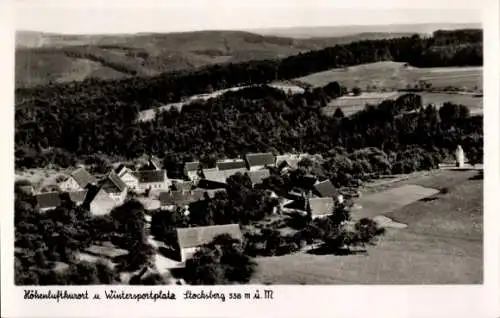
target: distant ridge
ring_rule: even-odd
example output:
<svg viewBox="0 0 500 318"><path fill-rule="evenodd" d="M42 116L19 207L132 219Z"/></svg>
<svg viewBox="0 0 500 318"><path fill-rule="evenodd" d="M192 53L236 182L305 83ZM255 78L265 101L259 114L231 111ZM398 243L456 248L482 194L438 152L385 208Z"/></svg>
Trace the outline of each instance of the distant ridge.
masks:
<svg viewBox="0 0 500 318"><path fill-rule="evenodd" d="M440 29L444 30L461 29L481 29L482 25L479 23L424 23L420 24L403 24L381 25L361 25L339 26L298 27L267 28L248 30L248 31L264 35L270 35L297 38L332 37L348 36L350 35L366 33L405 33L428 34Z"/></svg>

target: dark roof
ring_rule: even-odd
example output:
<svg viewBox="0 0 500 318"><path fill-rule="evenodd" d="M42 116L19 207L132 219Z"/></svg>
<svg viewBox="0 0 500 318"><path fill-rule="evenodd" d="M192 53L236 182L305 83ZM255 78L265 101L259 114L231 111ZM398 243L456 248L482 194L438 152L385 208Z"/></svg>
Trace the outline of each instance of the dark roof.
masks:
<svg viewBox="0 0 500 318"><path fill-rule="evenodd" d="M110 172L106 181L104 182L103 187L104 190L109 193L121 193L127 189L127 186L121 179L113 170L112 172Z"/></svg>
<svg viewBox="0 0 500 318"><path fill-rule="evenodd" d="M177 228L176 232L177 232L178 243L180 248L188 248L201 246L209 243L216 237L223 234L228 234L232 237L241 241L242 237L242 233L239 224L228 224L226 225L220 225L200 227L181 228Z"/></svg>
<svg viewBox="0 0 500 318"><path fill-rule="evenodd" d="M55 208L61 205L61 201L60 194L59 192L47 192L49 193L44 193L36 195L36 197L39 208Z"/></svg>
<svg viewBox="0 0 500 318"><path fill-rule="evenodd" d="M251 153L246 155L246 160L248 164L250 167L255 166L271 166L275 165L275 156L271 153Z"/></svg>
<svg viewBox="0 0 500 318"><path fill-rule="evenodd" d="M314 216L323 216L327 215L332 214L335 203L333 198L329 197L325 198L311 198L309 199L309 203L311 210L311 214Z"/></svg>
<svg viewBox="0 0 500 318"><path fill-rule="evenodd" d="M86 196L88 192L87 190L81 190L83 191L78 191L68 192L69 197L72 202L76 203L80 203L85 201Z"/></svg>
<svg viewBox="0 0 500 318"><path fill-rule="evenodd" d="M88 184L92 184L98 181L95 177L94 177L88 172L83 168L79 168L71 173L71 176L77 183L81 188L85 188Z"/></svg>
<svg viewBox="0 0 500 318"><path fill-rule="evenodd" d="M190 191L171 191L167 192L160 192L159 197L160 205L162 206L175 205L186 205L192 202L192 195Z"/></svg>
<svg viewBox="0 0 500 318"><path fill-rule="evenodd" d="M276 166L283 168L286 166L288 166L293 169L297 169L299 160L299 156L297 155L278 155L276 159Z"/></svg>
<svg viewBox="0 0 500 318"><path fill-rule="evenodd" d="M230 170L246 168L245 161L241 159L233 159L235 160L227 161L217 161L216 165L219 170Z"/></svg>
<svg viewBox="0 0 500 318"><path fill-rule="evenodd" d="M148 183L163 182L165 181L165 177L166 171L164 170L145 170L141 171L137 171L136 173L140 183Z"/></svg>
<svg viewBox="0 0 500 318"><path fill-rule="evenodd" d="M253 185L262 184L263 180L271 176L269 170L265 169L261 170L248 172L248 175Z"/></svg>
<svg viewBox="0 0 500 318"><path fill-rule="evenodd" d="M191 181L185 181L181 182L176 182L174 183L177 190L182 190L187 191L192 189L193 187L193 182Z"/></svg>
<svg viewBox="0 0 500 318"><path fill-rule="evenodd" d="M324 180L326 181L319 182L314 185L314 188L318 195L322 197L334 197L338 195L338 193L336 189L330 180Z"/></svg>
<svg viewBox="0 0 500 318"><path fill-rule="evenodd" d="M198 170L200 166L200 162L199 161L196 161L192 162L186 162L184 166L184 169L189 172L197 171Z"/></svg>

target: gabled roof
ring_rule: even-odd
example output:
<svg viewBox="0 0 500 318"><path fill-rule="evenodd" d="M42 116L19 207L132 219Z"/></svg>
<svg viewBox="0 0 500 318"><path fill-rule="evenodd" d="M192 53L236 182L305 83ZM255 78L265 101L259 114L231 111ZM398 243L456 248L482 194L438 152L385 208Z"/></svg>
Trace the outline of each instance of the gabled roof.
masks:
<svg viewBox="0 0 500 318"><path fill-rule="evenodd" d="M98 181L95 177L94 177L88 172L83 168L79 168L73 172L72 171L71 176L81 188L85 188L88 184L92 184Z"/></svg>
<svg viewBox="0 0 500 318"><path fill-rule="evenodd" d="M104 183L102 187L106 192L111 193L121 193L127 189L127 186L121 179L114 171L111 171L108 175L107 179Z"/></svg>
<svg viewBox="0 0 500 318"><path fill-rule="evenodd" d="M223 160L217 161L216 165L219 170L228 170L241 169L246 168L245 161L242 159L233 159L229 160Z"/></svg>
<svg viewBox="0 0 500 318"><path fill-rule="evenodd" d="M186 205L192 202L192 195L190 191L171 191L167 192L160 192L159 197L160 205L162 206L177 205Z"/></svg>
<svg viewBox="0 0 500 318"><path fill-rule="evenodd" d="M324 180L326 181L319 182L314 185L314 188L318 195L322 197L334 197L338 195L338 192L330 180Z"/></svg>
<svg viewBox="0 0 500 318"><path fill-rule="evenodd" d="M83 191L78 191L68 192L69 197L72 202L77 203L81 203L85 201L86 196L88 192L87 190L81 190Z"/></svg>
<svg viewBox="0 0 500 318"><path fill-rule="evenodd" d="M325 216L331 214L335 205L334 199L330 197L326 197L328 198L309 198L309 203L311 211L312 216Z"/></svg>
<svg viewBox="0 0 500 318"><path fill-rule="evenodd" d="M231 176L236 174L239 173L243 174L247 172L247 168L241 168L237 169L223 170L208 171L204 170L204 179L210 181L221 183L221 184L225 184L227 179Z"/></svg>
<svg viewBox="0 0 500 318"><path fill-rule="evenodd" d="M193 182L191 181L184 181L182 182L175 182L175 186L177 190L186 191L191 190L193 187Z"/></svg>
<svg viewBox="0 0 500 318"><path fill-rule="evenodd" d="M250 171L247 173L253 185L262 184L263 180L271 176L269 170L265 169L262 170L254 171Z"/></svg>
<svg viewBox="0 0 500 318"><path fill-rule="evenodd" d="M185 171L189 172L193 172L198 171L198 170L200 166L200 162L198 161L194 161L192 162L186 162L184 166Z"/></svg>
<svg viewBox="0 0 500 318"><path fill-rule="evenodd" d="M48 192L48 193L44 193L36 195L36 197L39 208L43 209L44 208L55 208L60 206L61 204L60 192Z"/></svg>
<svg viewBox="0 0 500 318"><path fill-rule="evenodd" d="M250 153L245 156L247 162L250 167L255 166L271 166L275 165L275 158L273 154L269 152L270 153Z"/></svg>
<svg viewBox="0 0 500 318"><path fill-rule="evenodd" d="M89 205L92 204L95 206L99 207L99 212L104 214L108 213L117 206L117 202L111 198L107 192L103 189L94 188L88 193L84 203ZM97 212L93 212L94 215Z"/></svg>
<svg viewBox="0 0 500 318"><path fill-rule="evenodd" d="M164 182L165 180L166 171L164 170L145 170L141 171L137 171L136 174L138 178L140 183L151 183Z"/></svg>
<svg viewBox="0 0 500 318"><path fill-rule="evenodd" d="M288 154L290 155L278 155L276 158L276 166L278 167L283 166L288 166L293 169L298 169L299 155L294 155Z"/></svg>
<svg viewBox="0 0 500 318"><path fill-rule="evenodd" d="M243 236L240 228L239 224L229 224L225 225L220 225L200 227L180 228L176 228L178 243L180 248L187 248L198 247L209 243L216 237L223 234L227 234L236 239L241 240Z"/></svg>
<svg viewBox="0 0 500 318"><path fill-rule="evenodd" d="M161 160L158 158L154 156L151 156L149 159L149 165L153 167L157 170L161 170L162 168Z"/></svg>

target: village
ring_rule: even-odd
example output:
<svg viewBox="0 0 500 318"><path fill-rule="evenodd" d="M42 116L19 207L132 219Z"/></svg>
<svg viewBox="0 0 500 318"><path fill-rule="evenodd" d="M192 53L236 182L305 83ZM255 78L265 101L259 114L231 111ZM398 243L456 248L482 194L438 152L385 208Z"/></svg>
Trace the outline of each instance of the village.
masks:
<svg viewBox="0 0 500 318"><path fill-rule="evenodd" d="M238 174L249 177L253 188L264 189L270 198L276 199L278 203L273 209L273 214L292 213L305 214L310 213L311 218L324 217L331 214L336 203L343 203L344 197L334 186L330 180L319 180L312 174L304 175L302 187L297 187L284 196L279 196L270 189L265 189L264 180L270 177L270 169L276 169L281 175L297 169L302 159L315 157L307 154L288 154L275 156L271 153L250 153L241 158L218 160L215 167L205 169L199 161L185 162L184 167L184 179L170 179L156 156L144 156L142 163L134 166L127 166L121 163L115 164L113 170L103 176L97 177L88 172L84 166L80 166L56 184L37 189L32 185L18 185L22 191L35 196L38 210L44 212L60 207L64 200L70 200L76 205L88 210L94 216L108 215L112 210L122 205L128 200L135 199L143 204L147 213L145 217L145 228L150 230L153 213L171 213L180 208L185 215L189 215L189 205L197 201L212 198L219 192L225 192L228 178ZM176 240L169 245L149 235L148 242L156 249L155 266L159 273L184 267L184 262L196 252L197 248L209 243L217 236L227 234L236 239L242 240L243 234L239 224L218 225L178 228L176 232ZM77 255L78 259L93 262L104 259L112 266L129 251L114 247L111 243L106 242L101 245L93 245ZM175 251L165 253L168 249Z"/></svg>

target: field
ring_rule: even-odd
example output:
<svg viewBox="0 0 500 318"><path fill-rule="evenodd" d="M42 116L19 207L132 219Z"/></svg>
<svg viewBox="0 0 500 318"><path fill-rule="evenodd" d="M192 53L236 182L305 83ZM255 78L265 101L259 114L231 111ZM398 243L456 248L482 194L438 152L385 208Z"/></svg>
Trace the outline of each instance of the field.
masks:
<svg viewBox="0 0 500 318"><path fill-rule="evenodd" d="M337 81L342 85L348 88L358 87L363 91L392 91L400 89L412 88L421 81L430 84L433 89L444 89L448 87L452 87L464 91L477 91L482 90L482 67L460 67L438 68L418 68L406 65L406 63L394 62L387 61L358 65L340 69L334 69L316 73L295 79L296 80L315 87L321 87L333 81Z"/></svg>
<svg viewBox="0 0 500 318"><path fill-rule="evenodd" d="M127 77L134 74L141 75L153 75L174 70L191 69L208 65L228 62L235 63L252 60L273 59L285 57L307 51L320 49L338 44L367 39L380 39L408 35L404 33L394 34L384 32L304 39L294 39L285 37L267 36L241 31L207 31L172 33L147 33L116 35L66 35L21 31L16 33L16 87L28 87L55 82L79 81L91 77L106 79ZM92 66L91 71L81 64L87 62Z"/></svg>
<svg viewBox="0 0 500 318"><path fill-rule="evenodd" d="M448 187L449 193L435 195L434 199L421 200L389 212L385 215L394 220L408 225L407 229L389 229L377 246L368 248L368 255L357 255L341 256L300 253L279 257L258 258L259 270L253 282L282 284L479 284L483 282L482 205L483 180L474 178L478 171L461 171L443 170L420 176L414 175L409 179L391 184L390 188L408 184L413 184L437 189Z"/></svg>
<svg viewBox="0 0 500 318"><path fill-rule="evenodd" d="M344 115L350 115L363 109L367 104L376 105L380 104L384 99L394 99L401 95L401 93L393 92L384 92L380 93L372 92L366 92L368 93L363 93L359 96L346 96L333 100L322 110L325 115L333 115L336 109L339 108L343 110ZM467 106L470 110L471 114L481 114L483 111L483 97L477 97L472 94L444 93L424 92L420 93L416 93L421 96L423 105L433 104L439 108L445 102L450 102Z"/></svg>

